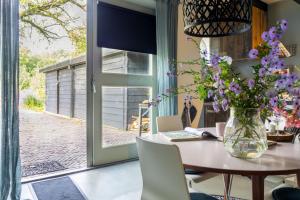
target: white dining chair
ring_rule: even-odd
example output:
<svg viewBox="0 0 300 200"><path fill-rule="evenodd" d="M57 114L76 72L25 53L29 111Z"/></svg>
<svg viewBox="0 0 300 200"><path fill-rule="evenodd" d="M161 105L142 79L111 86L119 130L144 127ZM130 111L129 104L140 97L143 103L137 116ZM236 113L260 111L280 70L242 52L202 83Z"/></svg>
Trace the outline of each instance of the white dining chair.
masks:
<svg viewBox="0 0 300 200"><path fill-rule="evenodd" d="M161 116L156 118L157 126L157 131L160 132L178 131L183 130L183 125L181 119L178 115L174 115L176 116ZM185 169L186 178L188 181L189 188L190 186L191 188L194 182L196 184L204 181L214 177L218 175L219 174L213 173L208 173L200 172L190 169Z"/></svg>
<svg viewBox="0 0 300 200"><path fill-rule="evenodd" d="M215 198L210 196L203 193L191 193L189 192L185 178L184 171L181 158L178 147L175 145L169 144L157 143L144 139L137 137L137 144L143 182L143 186L141 200L216 200Z"/></svg>
<svg viewBox="0 0 300 200"><path fill-rule="evenodd" d="M160 132L165 132L174 131L183 130L183 125L181 119L178 115L174 115L176 116L164 116L158 117L156 118L157 126L157 131Z"/></svg>
<svg viewBox="0 0 300 200"><path fill-rule="evenodd" d="M293 183L296 184L296 181L295 181L288 180L294 178L294 180L296 180L296 174L290 174L288 175L275 175L266 177L266 181L267 181L274 184L288 184L292 185ZM294 140L293 143L295 145L300 145L299 142L300 144L299 140ZM299 130L294 130L297 132L294 132L295 134L298 133Z"/></svg>

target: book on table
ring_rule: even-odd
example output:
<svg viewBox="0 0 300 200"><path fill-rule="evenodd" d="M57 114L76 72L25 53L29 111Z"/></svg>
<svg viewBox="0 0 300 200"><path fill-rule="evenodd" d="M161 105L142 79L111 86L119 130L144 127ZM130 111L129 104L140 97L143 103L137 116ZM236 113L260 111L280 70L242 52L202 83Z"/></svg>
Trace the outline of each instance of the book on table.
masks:
<svg viewBox="0 0 300 200"><path fill-rule="evenodd" d="M173 142L184 141L202 140L205 139L217 139L218 137L213 134L209 132L193 128L188 127L183 130L166 132L162 132L161 134L165 136L168 140Z"/></svg>

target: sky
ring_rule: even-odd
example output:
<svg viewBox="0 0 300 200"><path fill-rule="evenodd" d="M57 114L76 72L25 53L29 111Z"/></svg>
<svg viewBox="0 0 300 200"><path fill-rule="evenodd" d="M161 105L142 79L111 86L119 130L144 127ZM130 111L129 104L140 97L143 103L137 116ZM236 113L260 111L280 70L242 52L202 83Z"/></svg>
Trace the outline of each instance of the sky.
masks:
<svg viewBox="0 0 300 200"><path fill-rule="evenodd" d="M24 39L22 44L21 47L28 49L32 54L37 55L52 53L57 51L62 50L70 52L74 51L74 46L73 46L71 41L67 38L65 38L53 41L50 43L46 40L42 38L36 33L32 33L31 38L27 37Z"/></svg>
<svg viewBox="0 0 300 200"><path fill-rule="evenodd" d="M62 50L69 52L71 52L75 50L74 46L73 46L71 41L67 37L57 40L51 41L51 43L49 43L46 39L42 37L35 31L29 30L31 29L26 29L26 36L27 37L19 39L21 40L21 48L25 48L29 50L32 54L37 55L42 55L49 54ZM74 7L68 6L68 10L71 15L80 18L73 24L86 24L86 14L80 9L76 7ZM57 28L52 29L57 33L61 34L65 32Z"/></svg>

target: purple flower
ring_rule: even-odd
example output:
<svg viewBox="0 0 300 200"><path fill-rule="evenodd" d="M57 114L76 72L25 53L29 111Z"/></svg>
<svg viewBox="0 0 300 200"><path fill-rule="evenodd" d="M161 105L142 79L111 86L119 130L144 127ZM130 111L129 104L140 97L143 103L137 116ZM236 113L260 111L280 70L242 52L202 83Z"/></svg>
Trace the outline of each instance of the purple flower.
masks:
<svg viewBox="0 0 300 200"><path fill-rule="evenodd" d="M271 65L271 67L275 67L279 65L279 59L275 59L275 56L272 60Z"/></svg>
<svg viewBox="0 0 300 200"><path fill-rule="evenodd" d="M257 58L258 54L258 50L256 49L251 49L249 53L249 58L253 59Z"/></svg>
<svg viewBox="0 0 300 200"><path fill-rule="evenodd" d="M220 111L219 107L218 102L213 102L213 108L215 112L219 112Z"/></svg>
<svg viewBox="0 0 300 200"><path fill-rule="evenodd" d="M286 74L282 74L281 77L281 79L286 80L290 79L288 78L290 77Z"/></svg>
<svg viewBox="0 0 300 200"><path fill-rule="evenodd" d="M236 82L232 81L229 86L229 90L234 91L235 89L235 83Z"/></svg>
<svg viewBox="0 0 300 200"><path fill-rule="evenodd" d="M213 92L214 91L210 90L209 89L207 97L210 98L213 96Z"/></svg>
<svg viewBox="0 0 300 200"><path fill-rule="evenodd" d="M219 95L222 97L226 96L225 95L225 93L223 89L221 88L219 88Z"/></svg>
<svg viewBox="0 0 300 200"><path fill-rule="evenodd" d="M277 39L277 31L276 27L271 27L269 30L269 36L271 40Z"/></svg>
<svg viewBox="0 0 300 200"><path fill-rule="evenodd" d="M200 51L200 53L201 57L206 58L207 58L208 54L207 50L206 49L202 51Z"/></svg>
<svg viewBox="0 0 300 200"><path fill-rule="evenodd" d="M281 51L280 50L279 43L274 42L270 45L274 45L270 47L272 47L271 52L270 52L272 56L277 56L278 57L280 55Z"/></svg>
<svg viewBox="0 0 300 200"><path fill-rule="evenodd" d="M273 63L271 67L272 67L273 70L277 70L284 69L285 68L285 64L284 60L280 60L278 61Z"/></svg>
<svg viewBox="0 0 300 200"><path fill-rule="evenodd" d="M224 98L222 101L222 109L225 111L229 110L228 109L228 100Z"/></svg>
<svg viewBox="0 0 300 200"><path fill-rule="evenodd" d="M285 86L285 87L288 91L291 90L293 86L293 82L291 80L287 80Z"/></svg>
<svg viewBox="0 0 300 200"><path fill-rule="evenodd" d="M288 26L288 21L283 19L283 20L280 21L280 27L283 32L287 30Z"/></svg>
<svg viewBox="0 0 300 200"><path fill-rule="evenodd" d="M277 80L275 83L275 87L277 90L284 89L286 85L286 81L283 79L279 79L281 80Z"/></svg>
<svg viewBox="0 0 300 200"><path fill-rule="evenodd" d="M271 54L269 57L271 64L275 65L273 64L279 61L279 57L277 53L275 54ZM274 53L274 52L275 51L271 52Z"/></svg>
<svg viewBox="0 0 300 200"><path fill-rule="evenodd" d="M211 64L213 66L217 66L220 60L220 57L216 55L212 55Z"/></svg>
<svg viewBox="0 0 300 200"><path fill-rule="evenodd" d="M297 81L298 79L297 75L293 73L294 74L290 74L289 77L289 79L293 82Z"/></svg>
<svg viewBox="0 0 300 200"><path fill-rule="evenodd" d="M279 43L279 41L277 40L271 40L267 43L274 49L276 49L278 47Z"/></svg>
<svg viewBox="0 0 300 200"><path fill-rule="evenodd" d="M237 95L239 95L241 93L241 89L238 83L235 83L233 80L230 84L229 89L230 90L233 92Z"/></svg>
<svg viewBox="0 0 300 200"><path fill-rule="evenodd" d="M263 67L259 69L259 77L263 77L266 73L266 68Z"/></svg>
<svg viewBox="0 0 300 200"><path fill-rule="evenodd" d="M276 107L278 103L278 97L274 97L270 99L270 102L269 102L272 107Z"/></svg>
<svg viewBox="0 0 300 200"><path fill-rule="evenodd" d="M213 76L214 80L218 82L220 78L219 74L216 74Z"/></svg>
<svg viewBox="0 0 300 200"><path fill-rule="evenodd" d="M268 65L270 62L269 57L267 56L263 57L261 60L261 64L264 66Z"/></svg>
<svg viewBox="0 0 300 200"><path fill-rule="evenodd" d="M218 98L215 94L214 99L214 101L217 102L218 100Z"/></svg>
<svg viewBox="0 0 300 200"><path fill-rule="evenodd" d="M299 99L295 99L293 102L293 105L295 109L298 109L300 105L300 103Z"/></svg>
<svg viewBox="0 0 300 200"><path fill-rule="evenodd" d="M253 79L249 79L248 81L248 85L249 89L252 89L254 87L255 81Z"/></svg>
<svg viewBox="0 0 300 200"><path fill-rule="evenodd" d="M261 36L264 41L267 42L270 40L269 34L266 30L266 32L263 32L262 36Z"/></svg>
<svg viewBox="0 0 300 200"><path fill-rule="evenodd" d="M279 60L278 63L279 70L280 69L286 68L284 67L286 66L284 60Z"/></svg>

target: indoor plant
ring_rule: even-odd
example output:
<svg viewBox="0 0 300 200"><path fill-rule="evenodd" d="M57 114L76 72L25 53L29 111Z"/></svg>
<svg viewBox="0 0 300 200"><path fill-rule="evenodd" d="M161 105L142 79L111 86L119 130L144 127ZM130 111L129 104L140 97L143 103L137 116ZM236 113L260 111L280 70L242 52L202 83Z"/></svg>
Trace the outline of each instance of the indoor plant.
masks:
<svg viewBox="0 0 300 200"><path fill-rule="evenodd" d="M196 94L196 98L204 99L209 98L213 100L213 109L218 112L222 109L225 111L230 108L231 114L226 126L224 140L225 148L234 156L244 158L256 158L262 155L267 149L267 140L265 128L261 119L260 112L265 117L271 114L274 109L283 110L286 104L284 96L287 95L291 96L294 103L294 108L293 113L298 115L300 101L298 97L300 92L297 76L294 74L282 73L286 66L284 60L280 58L279 40L287 28L287 20L282 20L262 34L263 43L259 45L256 49L252 49L249 53L249 58L254 59L257 64L251 65L252 71L251 77L243 77L234 71L232 64L232 58L228 56L221 57L217 55L210 54L205 50L200 50L200 59L192 61L180 63L186 65L199 65L199 71L194 70L172 71L167 74L170 76L176 76L184 74L188 74L192 75L194 84L188 86L184 86L174 89L169 89L165 94L161 94L157 99L153 100L150 104L157 104L165 97L179 93Z"/></svg>

